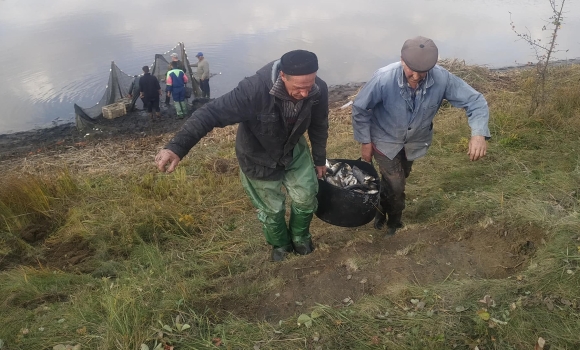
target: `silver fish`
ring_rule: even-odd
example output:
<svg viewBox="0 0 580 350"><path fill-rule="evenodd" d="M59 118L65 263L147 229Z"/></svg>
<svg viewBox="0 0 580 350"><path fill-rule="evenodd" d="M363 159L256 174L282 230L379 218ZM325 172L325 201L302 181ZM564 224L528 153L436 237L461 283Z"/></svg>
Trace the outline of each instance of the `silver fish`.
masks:
<svg viewBox="0 0 580 350"><path fill-rule="evenodd" d="M333 176L336 175L341 170L343 163L340 162L332 163L327 160L327 173L328 173ZM329 163L330 165L330 166L328 165Z"/></svg>
<svg viewBox="0 0 580 350"><path fill-rule="evenodd" d="M349 164L327 159L326 164L327 170L325 178L326 182L334 186L359 193L374 194L378 193L378 186L376 183L376 179L359 168L355 166L350 166Z"/></svg>
<svg viewBox="0 0 580 350"><path fill-rule="evenodd" d="M345 186L351 186L357 184L357 182L356 178L352 175L348 175L345 179L345 183L344 181Z"/></svg>
<svg viewBox="0 0 580 350"><path fill-rule="evenodd" d="M333 177L331 176L327 176L325 181L332 185L338 187L343 187L341 182Z"/></svg>
<svg viewBox="0 0 580 350"><path fill-rule="evenodd" d="M352 172L354 176L360 184L362 184L366 183L365 175L362 170L355 166L352 167Z"/></svg>
<svg viewBox="0 0 580 350"><path fill-rule="evenodd" d="M368 191L369 189L368 185L364 184L353 184L355 185L351 185L344 187L344 189L349 190L364 190Z"/></svg>
<svg viewBox="0 0 580 350"><path fill-rule="evenodd" d="M343 170L344 168L346 172L350 174L352 173L352 169L350 165L346 163L344 163L343 168Z"/></svg>

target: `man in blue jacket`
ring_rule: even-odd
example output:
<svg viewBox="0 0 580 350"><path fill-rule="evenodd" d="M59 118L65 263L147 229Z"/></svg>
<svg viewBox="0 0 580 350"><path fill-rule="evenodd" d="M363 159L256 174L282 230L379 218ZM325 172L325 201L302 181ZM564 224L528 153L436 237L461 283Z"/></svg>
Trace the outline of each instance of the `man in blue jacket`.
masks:
<svg viewBox="0 0 580 350"><path fill-rule="evenodd" d="M484 97L461 79L436 64L438 57L438 48L431 39L419 36L405 41L401 51L401 61L379 69L360 91L354 101L352 113L352 122L355 140L361 143L361 156L363 160L370 162L373 156L378 163L381 174L380 206L377 210L374 225L377 230L383 230L386 222L387 235L393 235L397 229L403 226L401 219L405 203L405 185L414 160L425 155L431 144L433 133L433 120L444 98L455 107L462 108L466 111L471 132L468 150L470 160L475 161L486 155L487 140L491 135L488 128L489 112L487 103Z"/></svg>
<svg viewBox="0 0 580 350"><path fill-rule="evenodd" d="M258 211L258 218L262 224L262 230L268 244L272 246L271 257L273 261L282 261L290 251L302 255L310 254L314 249L309 227L317 205L318 178L322 178L326 171L326 146L328 135L328 91L326 83L317 76L318 60L314 53L303 50L294 50L261 68L256 74L241 81L235 89L196 110L172 139L156 157L157 168L163 172L172 172L181 160L199 140L214 128L239 123L236 139L236 155L240 165L240 176L243 187ZM285 218L285 203L286 195L282 190L283 186L292 200L291 213L288 225ZM312 149L312 156L304 136L307 131Z"/></svg>

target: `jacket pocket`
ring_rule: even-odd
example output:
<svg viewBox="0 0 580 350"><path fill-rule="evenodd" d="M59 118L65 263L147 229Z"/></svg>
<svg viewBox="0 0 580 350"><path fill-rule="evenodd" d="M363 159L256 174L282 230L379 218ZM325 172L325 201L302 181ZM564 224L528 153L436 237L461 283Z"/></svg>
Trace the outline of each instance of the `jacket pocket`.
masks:
<svg viewBox="0 0 580 350"><path fill-rule="evenodd" d="M423 114L422 119L432 121L439 108L439 104L435 104L433 105L429 105L424 107L422 112Z"/></svg>
<svg viewBox="0 0 580 350"><path fill-rule="evenodd" d="M433 130L433 122L429 120L427 120L423 122L419 128L420 130L427 129L429 131Z"/></svg>
<svg viewBox="0 0 580 350"><path fill-rule="evenodd" d="M258 130L261 135L269 135L271 136L275 134L276 129L279 125L278 121L279 117L274 113L266 113L264 114L258 114L257 118L259 122L259 126Z"/></svg>

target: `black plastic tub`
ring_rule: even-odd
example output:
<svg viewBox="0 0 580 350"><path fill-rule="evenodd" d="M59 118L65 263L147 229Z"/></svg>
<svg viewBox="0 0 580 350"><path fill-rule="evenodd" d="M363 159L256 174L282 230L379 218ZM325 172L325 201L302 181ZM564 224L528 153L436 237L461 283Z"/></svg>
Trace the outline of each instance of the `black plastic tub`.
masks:
<svg viewBox="0 0 580 350"><path fill-rule="evenodd" d="M379 193L373 194L365 194L343 189L332 185L323 180L319 179L319 190L317 195L318 203L318 208L315 215L323 221L336 226L347 227L355 227L365 225L374 219L379 199ZM376 178L377 187L380 187L380 179L375 169L372 164L359 160L337 159L332 159L331 161L343 162L351 166L356 166L368 174Z"/></svg>

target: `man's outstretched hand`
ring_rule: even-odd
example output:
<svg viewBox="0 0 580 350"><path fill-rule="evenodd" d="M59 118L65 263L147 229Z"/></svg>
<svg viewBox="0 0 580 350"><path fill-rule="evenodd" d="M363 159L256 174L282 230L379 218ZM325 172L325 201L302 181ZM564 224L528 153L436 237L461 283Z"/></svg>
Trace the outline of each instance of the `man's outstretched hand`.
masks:
<svg viewBox="0 0 580 350"><path fill-rule="evenodd" d="M475 161L485 156L487 148L487 143L484 136L472 136L469 142L468 150L468 154L471 161Z"/></svg>
<svg viewBox="0 0 580 350"><path fill-rule="evenodd" d="M155 156L155 162L159 171L169 173L173 172L179 163L181 159L175 153L167 149L163 149Z"/></svg>

